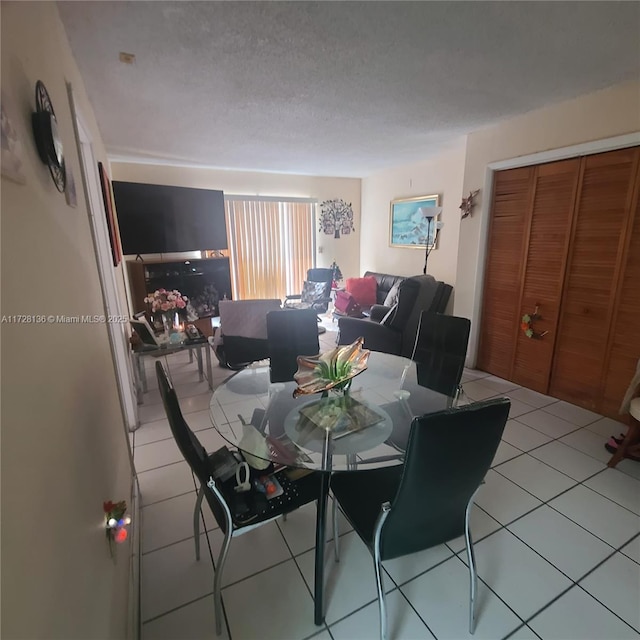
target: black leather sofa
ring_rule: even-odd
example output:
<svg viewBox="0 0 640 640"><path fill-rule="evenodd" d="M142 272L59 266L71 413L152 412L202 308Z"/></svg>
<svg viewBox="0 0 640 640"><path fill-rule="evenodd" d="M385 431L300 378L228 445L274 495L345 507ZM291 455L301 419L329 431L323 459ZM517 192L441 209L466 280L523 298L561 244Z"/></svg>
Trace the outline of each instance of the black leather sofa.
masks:
<svg viewBox="0 0 640 640"><path fill-rule="evenodd" d="M410 358L413 353L421 312L426 311L444 313L453 288L444 282L437 281L431 275L420 275L407 278L396 276L388 276L388 278L400 278L398 301L395 307L388 307L378 304L371 307L369 318L361 318L339 317L338 322L339 332L338 345L350 344L359 337L364 337L364 347L371 350L395 354ZM385 279L386 274L378 274L368 272L364 275L381 276L385 287L391 288L390 280Z"/></svg>

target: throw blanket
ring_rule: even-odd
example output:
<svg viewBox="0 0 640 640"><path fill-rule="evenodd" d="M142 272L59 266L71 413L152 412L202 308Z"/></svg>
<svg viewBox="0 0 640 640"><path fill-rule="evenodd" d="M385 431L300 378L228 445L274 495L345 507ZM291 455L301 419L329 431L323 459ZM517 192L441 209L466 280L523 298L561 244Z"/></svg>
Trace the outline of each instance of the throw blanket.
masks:
<svg viewBox="0 0 640 640"><path fill-rule="evenodd" d="M281 301L277 299L261 299L259 300L223 300L219 302L220 324L220 330L215 333L214 347L223 343L223 336L229 336L260 339L267 340L266 317L268 312L281 309Z"/></svg>
<svg viewBox="0 0 640 640"><path fill-rule="evenodd" d="M639 359L636 370L634 377L633 377L624 397L620 408L619 413L623 414L628 412L630 407L631 401L635 396L637 390L640 385L640 361Z"/></svg>

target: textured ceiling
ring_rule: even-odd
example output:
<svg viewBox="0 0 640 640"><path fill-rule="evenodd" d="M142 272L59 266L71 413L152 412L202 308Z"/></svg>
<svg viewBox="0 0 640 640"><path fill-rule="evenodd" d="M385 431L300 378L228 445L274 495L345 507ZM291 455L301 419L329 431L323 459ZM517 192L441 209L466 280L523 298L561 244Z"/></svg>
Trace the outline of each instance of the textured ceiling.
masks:
<svg viewBox="0 0 640 640"><path fill-rule="evenodd" d="M356 177L421 159L455 137L515 115L640 76L640 2L592 2L58 2L61 15L96 114L106 146L111 157L165 160L224 168ZM120 50L137 55L134 66L118 62Z"/></svg>

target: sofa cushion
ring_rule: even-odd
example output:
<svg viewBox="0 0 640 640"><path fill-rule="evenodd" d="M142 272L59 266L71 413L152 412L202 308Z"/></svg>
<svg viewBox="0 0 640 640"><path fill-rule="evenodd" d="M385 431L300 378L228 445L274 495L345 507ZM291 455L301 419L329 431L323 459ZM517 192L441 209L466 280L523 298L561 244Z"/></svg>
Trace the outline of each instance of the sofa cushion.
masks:
<svg viewBox="0 0 640 640"><path fill-rule="evenodd" d="M366 271L364 274L365 277L372 276L377 280L377 304L383 304L389 292L394 284L398 284L405 279L405 277L396 275Z"/></svg>
<svg viewBox="0 0 640 640"><path fill-rule="evenodd" d="M351 293L360 306L367 308L375 304L376 304L377 284L375 277L371 276L360 278L347 278L345 285L347 292Z"/></svg>
<svg viewBox="0 0 640 640"><path fill-rule="evenodd" d="M392 307L396 305L398 301L398 297L399 287L400 283L398 282L392 286L383 302L384 306Z"/></svg>

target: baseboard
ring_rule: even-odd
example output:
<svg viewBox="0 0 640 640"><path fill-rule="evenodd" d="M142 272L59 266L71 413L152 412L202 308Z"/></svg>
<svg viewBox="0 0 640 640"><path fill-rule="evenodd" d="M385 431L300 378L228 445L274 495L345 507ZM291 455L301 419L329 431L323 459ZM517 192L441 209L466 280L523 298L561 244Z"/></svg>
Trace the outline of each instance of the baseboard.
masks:
<svg viewBox="0 0 640 640"><path fill-rule="evenodd" d="M131 544L131 550L129 570L129 591L127 621L127 640L140 640L141 636L141 534L142 523L141 516L140 493L137 477L135 474L132 480L131 503L131 510L132 522L130 526Z"/></svg>

